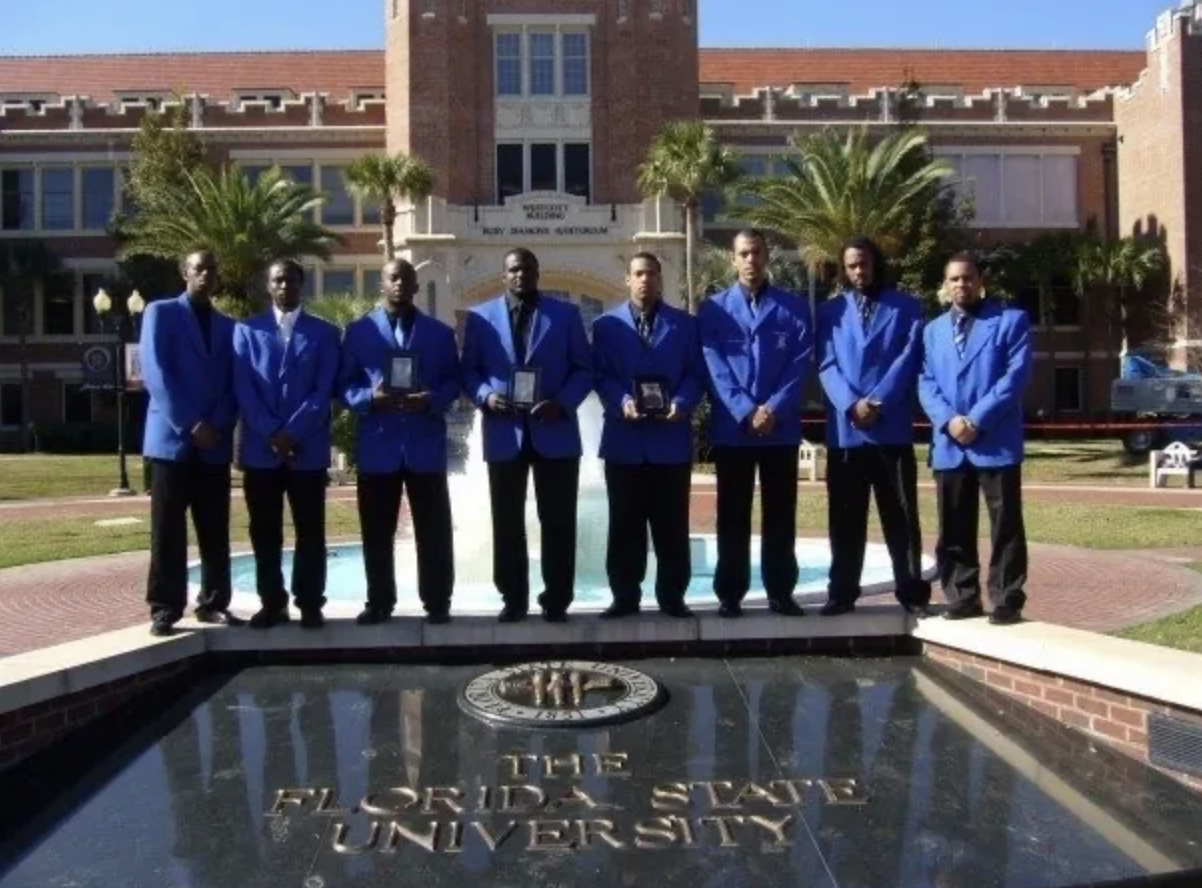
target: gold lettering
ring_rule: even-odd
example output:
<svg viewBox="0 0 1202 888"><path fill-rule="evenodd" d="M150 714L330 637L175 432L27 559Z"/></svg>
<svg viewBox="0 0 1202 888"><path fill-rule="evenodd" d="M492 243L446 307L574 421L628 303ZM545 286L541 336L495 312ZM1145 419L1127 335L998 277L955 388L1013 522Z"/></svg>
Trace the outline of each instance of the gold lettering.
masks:
<svg viewBox="0 0 1202 888"><path fill-rule="evenodd" d="M510 835L515 831L518 822L514 820L510 820L503 832L500 833L494 837L483 823L476 821L472 821L471 825L481 837L490 851L494 851L507 840Z"/></svg>
<svg viewBox="0 0 1202 888"><path fill-rule="evenodd" d="M629 754L624 752L612 752L608 753L594 753L593 755L598 775L623 778L630 777L631 773L628 766Z"/></svg>
<svg viewBox="0 0 1202 888"><path fill-rule="evenodd" d="M305 800L313 798L316 792L312 789L279 789L275 795L275 801L267 813L267 816L277 816L283 813L286 805L294 805L303 808Z"/></svg>
<svg viewBox="0 0 1202 888"><path fill-rule="evenodd" d="M581 754L576 753L561 757L549 754L543 756L543 776L547 779L554 779L564 776L571 778L580 778L583 774L583 762ZM557 773L558 767L564 767L570 769L566 775Z"/></svg>
<svg viewBox="0 0 1202 888"><path fill-rule="evenodd" d="M654 787L652 797L652 807L657 810L687 809L689 804L689 786L684 783L667 783Z"/></svg>
<svg viewBox="0 0 1202 888"><path fill-rule="evenodd" d="M729 806L722 806L734 809L741 809L744 802L750 802L763 801L777 807L785 807L784 803L761 786L755 783L748 783L739 793Z"/></svg>
<svg viewBox="0 0 1202 888"><path fill-rule="evenodd" d="M672 817L661 817L639 822L635 827L636 838L634 844L637 849L661 849L673 846L676 842L677 837Z"/></svg>
<svg viewBox="0 0 1202 888"><path fill-rule="evenodd" d="M434 808L435 803L442 803L452 814L459 814L463 812L463 808L458 802L463 799L463 793L460 789L453 787L430 787L425 790L425 802L422 808L422 813L437 813Z"/></svg>
<svg viewBox="0 0 1202 888"><path fill-rule="evenodd" d="M416 791L407 787L394 787L387 790L386 793L400 796L405 802L398 808L390 808L378 803L376 794L370 794L363 799L359 806L362 811L373 816L386 817L398 817L402 811L410 810L420 802L420 797Z"/></svg>
<svg viewBox="0 0 1202 888"><path fill-rule="evenodd" d="M321 788L318 793L318 802L315 810L315 814L327 816L340 816L345 815L349 813L340 807L334 790L329 788Z"/></svg>
<svg viewBox="0 0 1202 888"><path fill-rule="evenodd" d="M530 785L503 785L498 787L500 799L496 811L505 812L513 810L528 811L540 810L547 804L547 793L538 786ZM532 800L528 801L524 804L518 799L522 793L532 796Z"/></svg>
<svg viewBox="0 0 1202 888"><path fill-rule="evenodd" d="M695 833L693 829L692 822L687 818L676 816L666 818L680 827L684 847L696 846L697 842Z"/></svg>
<svg viewBox="0 0 1202 888"><path fill-rule="evenodd" d="M426 828L424 833L412 829L405 822L395 820L391 822L388 840L382 851L389 853L395 853L402 839L420 847L431 853L435 852L441 825L439 821L431 821L425 824Z"/></svg>
<svg viewBox="0 0 1202 888"><path fill-rule="evenodd" d="M867 804L869 798L862 784L855 778L826 778L818 781L819 786L823 792L827 802L832 805L841 805L858 806Z"/></svg>
<svg viewBox="0 0 1202 888"><path fill-rule="evenodd" d="M624 848L626 844L613 835L615 824L608 820L579 820L575 822L579 830L579 846L586 849L591 847L593 837L602 840L612 847L618 849Z"/></svg>
<svg viewBox="0 0 1202 888"><path fill-rule="evenodd" d="M378 821L372 820L370 824L367 841L361 844L348 844L346 840L350 827L348 823L344 821L337 822L333 836L333 849L336 853L346 855L359 855L369 852L377 843L380 832L380 825Z"/></svg>
<svg viewBox="0 0 1202 888"><path fill-rule="evenodd" d="M740 815L729 816L705 817L697 819L700 825L714 825L719 835L721 847L734 847L738 844L731 833L730 824L742 825L746 819Z"/></svg>
<svg viewBox="0 0 1202 888"><path fill-rule="evenodd" d="M733 789L733 784L728 781L704 781L691 783L691 788L704 787L708 795L711 807L717 809L728 808L729 804L722 801L717 791L719 787L727 789Z"/></svg>
<svg viewBox="0 0 1202 888"><path fill-rule="evenodd" d="M571 829L572 822L567 820L543 820L536 819L529 821L530 835L527 850L546 851L572 849L576 844L574 839L566 837Z"/></svg>
<svg viewBox="0 0 1202 888"><path fill-rule="evenodd" d="M509 766L512 773L507 779L524 780L528 777L526 766L527 761L537 761L537 756L533 755L514 753L500 756L501 761Z"/></svg>
<svg viewBox="0 0 1202 888"><path fill-rule="evenodd" d="M807 789L813 788L813 780L804 779L792 779L776 780L770 781L769 786L773 787L782 786L788 794L790 798L790 804L795 805L800 805L804 801L798 787L799 785Z"/></svg>
<svg viewBox="0 0 1202 888"><path fill-rule="evenodd" d="M566 804L582 804L591 809L597 807L596 803L580 786L572 784L568 787L562 795L554 800L547 806L549 810L554 810Z"/></svg>
<svg viewBox="0 0 1202 888"><path fill-rule="evenodd" d="M778 820L774 820L758 815L752 815L748 817L748 822L761 827L770 832L775 840L774 847L787 846L793 844L785 837L785 828L793 819L793 815L789 814Z"/></svg>
<svg viewBox="0 0 1202 888"><path fill-rule="evenodd" d="M453 854L461 853L463 849L463 824L459 821L453 821L446 824L450 829L451 834L448 842L444 849L444 853Z"/></svg>

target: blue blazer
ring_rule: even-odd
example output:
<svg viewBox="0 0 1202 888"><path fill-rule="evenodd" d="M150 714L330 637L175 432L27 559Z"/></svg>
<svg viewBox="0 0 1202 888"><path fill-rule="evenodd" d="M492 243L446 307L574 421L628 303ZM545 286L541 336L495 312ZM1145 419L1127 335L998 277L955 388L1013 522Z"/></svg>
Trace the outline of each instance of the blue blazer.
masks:
<svg viewBox="0 0 1202 888"><path fill-rule="evenodd" d="M422 388L431 394L429 410L419 413L378 413L371 410L372 391L381 381L391 353L398 349L386 311L379 307L347 326L343 344L340 389L342 399L358 416L356 457L358 470L365 474L383 474L406 470L422 474L444 473L448 470L446 413L460 395L459 363L453 330L441 321L417 312L408 348L418 354L417 377Z"/></svg>
<svg viewBox="0 0 1202 888"><path fill-rule="evenodd" d="M695 320L684 311L661 303L657 310L649 343L644 343L637 331L629 303L625 303L598 318L593 327L593 345L597 392L604 406L604 419L599 456L605 460L623 464L679 464L692 462L692 436L688 413L694 409L701 398L704 372ZM623 401L633 397L633 378L641 375L665 377L672 402L686 415L680 421L671 423L651 418L634 421L623 420Z"/></svg>
<svg viewBox="0 0 1202 888"><path fill-rule="evenodd" d="M486 462L506 462L518 457L527 427L535 450L544 457L555 459L581 457L582 449L576 410L593 388L592 359L579 308L574 304L542 294L532 320L526 366L541 368L540 397L557 401L565 411L558 421L548 422L513 414L493 414L483 407L490 393L507 396L516 360L506 299L503 295L472 308L466 317L462 360L465 391L482 411L483 453Z"/></svg>
<svg viewBox="0 0 1202 888"><path fill-rule="evenodd" d="M970 329L963 360L958 355L954 344L952 310L929 322L924 332L925 358L919 382L920 401L933 426L931 456L931 467L936 470L956 469L966 461L981 468L1000 468L1023 462L1023 393L1031 374L1032 360L1029 321L1026 313L988 297L980 307ZM957 415L967 416L978 429L978 436L971 446L961 447L947 432L947 423Z"/></svg>
<svg viewBox="0 0 1202 888"><path fill-rule="evenodd" d="M231 463L233 430L237 420L237 406L233 389L233 343L234 321L214 308L211 312L209 347L204 344L201 328L185 293L176 298L152 302L146 307L140 338L140 357L144 386L150 396L144 431L143 456L177 462L189 461L195 451L202 462L221 465ZM201 421L207 422L221 434L221 440L216 447L206 450L195 448L190 431Z"/></svg>
<svg viewBox="0 0 1202 888"><path fill-rule="evenodd" d="M286 350L281 341L274 309L236 325L234 336L234 372L235 392L243 425L241 463L247 468L266 469L279 467L284 461L271 450L270 437L280 431L288 433L297 443L294 468L315 472L330 466L330 414L340 357L340 332L333 324L300 311Z"/></svg>
<svg viewBox="0 0 1202 888"><path fill-rule="evenodd" d="M833 448L851 448L867 445L904 445L912 443L913 393L918 373L921 367L923 310L918 300L907 294L893 290L881 291L868 330L864 328L854 293L840 294L823 303L816 312L816 351L818 371L826 401L826 444ZM878 401L881 405L878 421L867 430L855 429L847 413L863 397Z"/></svg>
<svg viewBox="0 0 1202 888"><path fill-rule="evenodd" d="M801 438L801 419L803 390L813 351L813 325L807 301L771 285L764 290L757 313L753 316L738 283L731 288L704 301L697 315L711 398L710 442L715 446L799 445ZM745 423L760 404L766 404L776 416L776 426L770 436L753 436Z"/></svg>

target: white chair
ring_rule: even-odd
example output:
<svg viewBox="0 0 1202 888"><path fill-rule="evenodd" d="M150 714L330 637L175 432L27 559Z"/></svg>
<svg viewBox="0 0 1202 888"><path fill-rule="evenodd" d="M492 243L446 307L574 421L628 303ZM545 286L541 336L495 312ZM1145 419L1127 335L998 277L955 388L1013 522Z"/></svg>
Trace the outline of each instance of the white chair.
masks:
<svg viewBox="0 0 1202 888"><path fill-rule="evenodd" d="M1150 457L1150 486L1154 488L1164 487L1168 477L1174 475L1185 476L1187 487L1194 488L1195 484L1194 478L1198 453L1182 442L1176 441L1171 443L1163 450L1152 450Z"/></svg>
<svg viewBox="0 0 1202 888"><path fill-rule="evenodd" d="M817 482L817 469L818 451L816 447L804 438L801 442L799 453L799 471L806 471L810 482Z"/></svg>

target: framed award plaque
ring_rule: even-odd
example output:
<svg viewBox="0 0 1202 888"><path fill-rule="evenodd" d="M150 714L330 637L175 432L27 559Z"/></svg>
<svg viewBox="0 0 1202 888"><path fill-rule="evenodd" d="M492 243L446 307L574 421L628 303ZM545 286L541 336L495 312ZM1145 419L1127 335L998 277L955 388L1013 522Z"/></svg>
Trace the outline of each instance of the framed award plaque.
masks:
<svg viewBox="0 0 1202 888"><path fill-rule="evenodd" d="M534 367L515 367L512 372L510 384L510 394L509 399L514 408L520 411L530 411L540 400L540 368Z"/></svg>
<svg viewBox="0 0 1202 888"><path fill-rule="evenodd" d="M390 354L384 377L384 389L390 393L397 394L410 394L418 388L418 354L411 351L395 351Z"/></svg>
<svg viewBox="0 0 1202 888"><path fill-rule="evenodd" d="M642 376L634 378L634 398L637 409L641 414L649 416L664 416L669 412L670 402L667 378L656 376Z"/></svg>

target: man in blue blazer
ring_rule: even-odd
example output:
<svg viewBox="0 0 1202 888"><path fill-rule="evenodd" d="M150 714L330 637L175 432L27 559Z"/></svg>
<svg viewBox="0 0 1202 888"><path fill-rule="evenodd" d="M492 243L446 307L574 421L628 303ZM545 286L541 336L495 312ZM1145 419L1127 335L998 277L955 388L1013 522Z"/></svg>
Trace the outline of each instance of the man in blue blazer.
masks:
<svg viewBox="0 0 1202 888"><path fill-rule="evenodd" d="M861 592L860 582L865 553L870 494L875 498L893 568L896 598L912 613L924 615L931 596L930 584L922 578L920 529L917 498L917 469L912 439L913 393L921 363L922 307L916 298L886 286L888 271L884 257L875 243L866 238L853 238L841 252L841 292L818 308L816 320L816 352L819 376L825 394L829 531L832 558L827 602L820 613L829 616L853 611Z"/></svg>
<svg viewBox="0 0 1202 888"><path fill-rule="evenodd" d="M392 260L384 266L381 277L382 305L348 326L343 345L340 391L344 401L357 415L357 496L368 589L366 607L356 620L365 626L388 620L396 604L394 543L403 491L408 492L417 559L418 592L430 624L448 622L454 579L453 528L447 476L448 468L446 413L461 394L459 364L453 329L418 310L412 300L418 289L417 272L407 260ZM397 358L408 368L410 380L396 379Z"/></svg>
<svg viewBox="0 0 1202 888"><path fill-rule="evenodd" d="M177 298L152 302L146 309L139 342L144 386L150 397L144 431L143 456L151 461L151 548L147 598L151 611L151 633L160 636L170 635L187 605L187 515L191 513L201 557L201 587L194 616L203 623L230 623L228 608L231 595L229 530L232 439L237 410L232 379L234 321L213 308L210 298L217 281L217 263L212 253L203 250L188 255L180 268L187 289Z"/></svg>
<svg viewBox="0 0 1202 888"><path fill-rule="evenodd" d="M305 628L321 627L326 575L325 501L330 451L330 408L339 366L340 333L334 325L305 313L300 303L305 271L292 259L273 262L267 273L272 309L237 325L234 336L234 379L242 426L243 490L250 518L250 535L256 563L256 585L263 608L250 619L250 627L264 629L289 620L288 593L282 573L283 511L285 496L289 502L296 538L290 585Z"/></svg>
<svg viewBox="0 0 1202 888"><path fill-rule="evenodd" d="M924 332L925 358L919 382L919 397L932 425L931 465L935 475L939 521L938 561L943 592L950 606L944 617L960 619L982 615L979 556L977 547L978 491L983 491L991 527L991 554L988 588L993 608L989 622L1002 625L1020 622L1025 599L1028 560L1021 499L1021 465L1023 458L1023 393L1031 375L1032 359L1029 323L1027 313L982 296L979 269L972 256L960 253L947 264L944 287L952 302L949 311L929 323Z"/></svg>
<svg viewBox="0 0 1202 888"><path fill-rule="evenodd" d="M488 463L494 546L494 582L505 603L498 619L505 623L523 620L528 612L529 586L525 509L528 477L533 472L541 531L541 560L544 590L538 599L546 621L563 622L573 597L575 573L576 513L581 443L576 410L593 388L592 359L580 312L576 305L539 294L539 263L533 252L521 248L509 251L504 260L505 293L472 309L466 317L462 360L465 390L482 412L484 460ZM510 392L515 368L538 375L531 393ZM533 402L526 407L514 399L519 394L533 394Z"/></svg>
<svg viewBox="0 0 1202 888"><path fill-rule="evenodd" d="M660 612L679 619L693 615L683 601L691 576L688 521L692 454L690 415L702 395L703 370L695 320L686 313L663 303L661 262L652 253L637 253L631 260L626 280L631 299L598 319L592 328L597 389L605 410L600 449L605 468L609 512L606 568L614 602L601 617L616 618L639 613L648 552L648 525L657 560L656 597Z"/></svg>
<svg viewBox="0 0 1202 888"><path fill-rule="evenodd" d="M703 302L697 318L711 393L710 438L716 463L718 560L714 581L722 618L741 616L741 602L750 587L751 514L757 468L760 476L761 508L761 570L771 611L795 617L804 613L792 597L799 573L795 551L797 487L803 389L813 350L813 327L807 302L770 284L767 277L768 249L762 232L746 229L735 236L733 263L739 277L734 287Z"/></svg>

